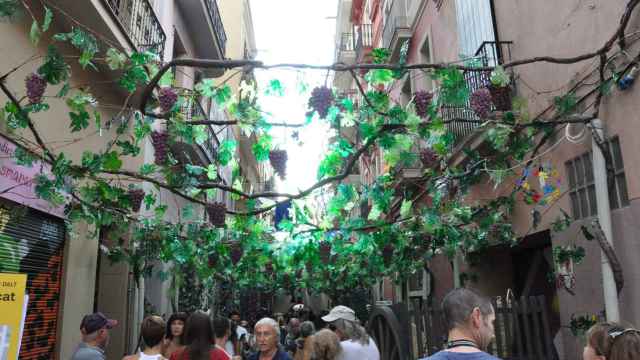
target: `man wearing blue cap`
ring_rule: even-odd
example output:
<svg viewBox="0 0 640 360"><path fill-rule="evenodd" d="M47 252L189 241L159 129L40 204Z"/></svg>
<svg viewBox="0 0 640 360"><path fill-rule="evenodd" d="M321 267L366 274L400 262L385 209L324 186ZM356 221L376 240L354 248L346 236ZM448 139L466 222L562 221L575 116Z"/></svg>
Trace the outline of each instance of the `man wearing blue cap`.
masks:
<svg viewBox="0 0 640 360"><path fill-rule="evenodd" d="M82 340L72 357L71 360L105 360L106 357L104 352L109 340L109 330L118 324L116 320L109 319L103 314L98 312L91 314L85 315L80 325L80 329L82 336Z"/></svg>

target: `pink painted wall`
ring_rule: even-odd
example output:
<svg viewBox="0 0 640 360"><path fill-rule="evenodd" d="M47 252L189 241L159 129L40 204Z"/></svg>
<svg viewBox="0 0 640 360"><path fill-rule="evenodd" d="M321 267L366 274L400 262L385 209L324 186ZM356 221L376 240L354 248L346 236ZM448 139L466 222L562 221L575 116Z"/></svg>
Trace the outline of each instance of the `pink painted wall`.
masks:
<svg viewBox="0 0 640 360"><path fill-rule="evenodd" d="M35 177L41 174L46 175L51 175L51 166L41 161L35 161L31 167L18 165L15 163L14 156L16 145L5 137L0 135L0 196L18 203L61 218L65 218L64 211L64 206L54 206L47 201L40 198L36 195L35 188Z"/></svg>

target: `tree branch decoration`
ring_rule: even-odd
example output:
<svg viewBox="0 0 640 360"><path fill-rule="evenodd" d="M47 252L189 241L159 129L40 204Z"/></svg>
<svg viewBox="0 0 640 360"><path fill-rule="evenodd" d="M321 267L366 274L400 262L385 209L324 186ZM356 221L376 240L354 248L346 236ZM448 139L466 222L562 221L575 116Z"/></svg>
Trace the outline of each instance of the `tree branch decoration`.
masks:
<svg viewBox="0 0 640 360"><path fill-rule="evenodd" d="M31 164L35 158L51 163L53 173L36 177L37 196L56 204L66 204L68 221L87 221L96 231L107 228L115 239L127 234L130 239L103 249L115 261L129 261L137 276L151 275L156 261L175 264L173 272L189 267L202 283L221 281L268 291L293 287L336 294L343 290L370 286L381 276L399 274L406 276L421 269L434 254L478 251L496 242L517 242L508 217L520 194L525 197L532 191L522 187L527 181L512 181L522 169L533 169L552 134L568 124L587 124L599 115L600 104L613 85L637 66L640 55L633 57L626 67L607 77L605 67L617 50L628 50L634 39L624 33L639 0L629 0L618 27L607 42L592 52L568 58L542 56L508 62L497 68L463 64L407 64L405 52L398 63L388 64L389 50L374 49L373 62L351 65L266 64L250 60L176 59L163 64L154 52L124 53L73 20L72 32L47 35L54 16L69 16L43 6L40 16L21 1L5 1L0 16L14 20L17 12L26 11L33 19L31 41L50 41L46 54L28 59L0 77L0 88L8 98L2 113L13 140L21 146L14 159L20 164ZM174 150L176 142L206 146L209 126L237 126L258 139L252 148L256 161L271 162L280 176L285 177L286 152L272 148L270 132L273 127L303 127L318 120L358 130L362 142L354 143L339 135L317 170L317 183L294 194L272 191L244 192L234 140L226 140L218 144L211 163L201 164ZM355 79L361 101L358 105L325 86L316 87L310 94L308 120L297 123L275 122L259 106L258 96L281 96L284 90L276 80L260 95L254 84L243 84L236 94L225 81L203 79L192 89L179 89L173 86L172 69L179 67L218 69L240 73L260 69L281 69L347 72ZM79 162L60 149L54 149L37 127L53 98L63 99L69 109L69 133L82 136L118 122L101 120L100 105L88 86L72 87L69 61L77 61L85 72L119 74L116 84L129 94L114 119L131 119L120 123L105 148L86 147ZM587 81L593 73L580 80L543 113L529 118L524 99L511 99L512 72L522 65L546 62L560 66L597 58L600 64L595 83ZM469 150L467 163L455 164L451 158L455 123L473 123L492 149L490 156ZM392 84L413 69L421 69L440 85L433 93L417 92L406 107L393 101L389 93ZM359 187L343 182L374 148L381 149L389 170L370 183ZM494 184L513 183L512 192L482 204L468 204L464 196L472 186L482 181L486 173ZM186 104L199 104L203 99L226 111L230 120L195 117L182 111ZM168 204L160 202L159 191L167 192L192 203L182 210L179 222L167 222ZM442 119L443 108L469 101L478 119ZM464 80L464 72L492 72L486 87L471 94ZM277 230L261 216L291 200L290 219L282 221ZM135 169L127 168L127 158L139 156L146 141L152 143L156 159ZM10 90L6 80L23 67L30 67L24 89ZM225 192L244 204L239 211L214 201L217 192ZM407 186L402 177L402 168L422 163L420 177ZM332 195L323 211L314 208L309 199L331 190ZM232 184L224 183L219 174L225 168L232 168ZM59 45L68 42L80 55L65 54ZM287 241L274 243L275 231L286 232ZM370 210L356 216L355 209L365 207ZM413 144L430 144L417 152ZM133 97L141 99L140 104L128 104ZM580 103L586 111L576 113ZM628 79L624 91L632 85Z"/></svg>

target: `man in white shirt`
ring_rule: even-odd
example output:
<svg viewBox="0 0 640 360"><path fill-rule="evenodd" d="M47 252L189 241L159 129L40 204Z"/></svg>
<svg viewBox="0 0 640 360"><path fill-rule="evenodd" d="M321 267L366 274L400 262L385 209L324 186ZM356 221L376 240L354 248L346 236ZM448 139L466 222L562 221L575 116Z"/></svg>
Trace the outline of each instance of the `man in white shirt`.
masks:
<svg viewBox="0 0 640 360"><path fill-rule="evenodd" d="M242 335L246 335L244 336L247 337L248 333L247 329L243 326L241 324L241 320L240 313L237 311L232 311L230 315L231 320L237 325L236 330L237 336L239 340L241 339Z"/></svg>
<svg viewBox="0 0 640 360"><path fill-rule="evenodd" d="M338 356L338 360L380 360L380 354L374 339L369 336L364 328L359 323L353 310L345 306L336 306L325 316L321 319L329 324L329 328L337 334L341 341L342 350Z"/></svg>

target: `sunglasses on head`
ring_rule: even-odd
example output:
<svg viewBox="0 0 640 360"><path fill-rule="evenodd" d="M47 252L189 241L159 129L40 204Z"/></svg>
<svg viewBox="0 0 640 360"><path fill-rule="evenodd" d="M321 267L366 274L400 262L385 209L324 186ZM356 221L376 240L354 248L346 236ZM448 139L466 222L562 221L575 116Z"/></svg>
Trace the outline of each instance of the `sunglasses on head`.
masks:
<svg viewBox="0 0 640 360"><path fill-rule="evenodd" d="M615 339L625 334L630 333L636 333L640 334L640 330L635 329L631 328L628 329L614 328L608 331L608 336L612 338L611 339L615 341Z"/></svg>

